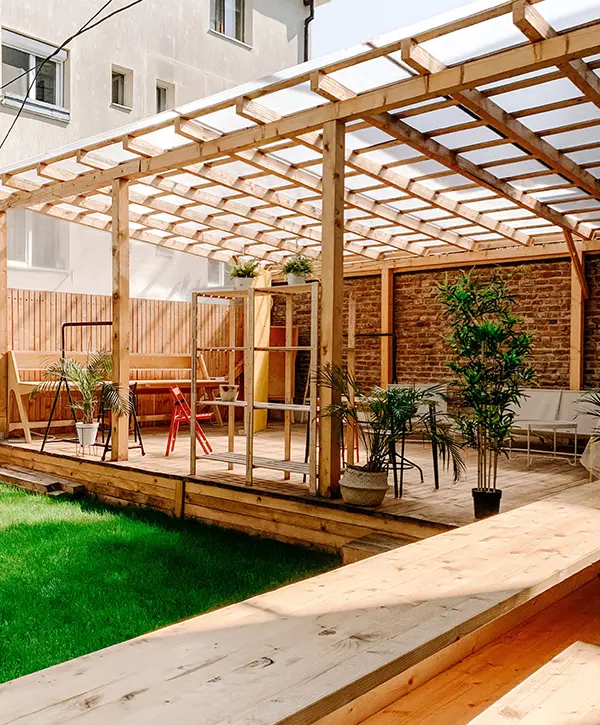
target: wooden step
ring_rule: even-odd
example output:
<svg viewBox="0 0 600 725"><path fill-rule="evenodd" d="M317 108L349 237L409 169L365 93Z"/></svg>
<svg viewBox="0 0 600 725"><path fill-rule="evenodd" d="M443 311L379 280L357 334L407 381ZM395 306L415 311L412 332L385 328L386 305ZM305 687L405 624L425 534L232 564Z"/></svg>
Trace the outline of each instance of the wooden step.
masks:
<svg viewBox="0 0 600 725"><path fill-rule="evenodd" d="M356 562L391 550L417 541L417 538L393 536L387 534L371 533L370 535L355 539L343 545L342 549L343 563L348 564Z"/></svg>
<svg viewBox="0 0 600 725"><path fill-rule="evenodd" d="M85 485L79 482L66 479L48 473L38 472L12 465L5 465L0 467L0 481L37 493L57 497L63 496L80 497L85 494Z"/></svg>

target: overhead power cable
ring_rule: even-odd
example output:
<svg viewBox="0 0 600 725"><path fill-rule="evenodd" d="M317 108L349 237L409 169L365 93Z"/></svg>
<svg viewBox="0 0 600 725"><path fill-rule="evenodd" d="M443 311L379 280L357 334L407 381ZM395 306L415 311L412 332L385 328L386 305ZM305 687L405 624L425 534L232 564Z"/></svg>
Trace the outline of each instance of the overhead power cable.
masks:
<svg viewBox="0 0 600 725"><path fill-rule="evenodd" d="M57 48L49 55L36 65L36 70L34 76L29 85L19 108L12 122L0 144L0 150L3 148L24 109L30 93L40 72L45 65L71 42L81 35L88 31L93 29L118 14L144 1L145 0L134 0L126 5L113 11L99 20L95 19L115 0L107 0L102 6L79 30L69 37ZM29 75L30 71L26 71L0 87L0 91L20 78Z"/></svg>

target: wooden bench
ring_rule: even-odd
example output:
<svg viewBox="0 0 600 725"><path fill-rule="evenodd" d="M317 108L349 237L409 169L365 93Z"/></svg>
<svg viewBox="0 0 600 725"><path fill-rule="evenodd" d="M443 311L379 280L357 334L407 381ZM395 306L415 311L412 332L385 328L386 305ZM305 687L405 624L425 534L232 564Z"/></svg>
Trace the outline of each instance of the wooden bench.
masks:
<svg viewBox="0 0 600 725"><path fill-rule="evenodd" d="M12 394L15 398L19 420L9 423L9 433L22 428L27 442L31 442L31 429L46 427L48 421L30 421L25 397L30 395L44 378L43 372L46 367L60 358L60 351L38 352L10 350L8 354L7 374L9 403ZM136 383L137 395L153 395L170 394L170 386L179 386L183 392L189 392L191 385L191 357L185 355L131 353L130 357L131 383ZM212 379L201 357L199 363L202 379L198 381L198 394L213 400L216 391L223 380ZM68 352L66 356L84 363L87 358L87 352ZM218 406L214 406L215 417L218 424L222 425L222 419ZM71 421L56 420L55 425L69 425ZM169 371L169 375L165 376L164 371ZM139 418L144 422L144 415Z"/></svg>
<svg viewBox="0 0 600 725"><path fill-rule="evenodd" d="M503 723L522 723L526 725L592 725L600 722L600 647L582 642L575 642L482 713L472 721L471 725L499 725Z"/></svg>

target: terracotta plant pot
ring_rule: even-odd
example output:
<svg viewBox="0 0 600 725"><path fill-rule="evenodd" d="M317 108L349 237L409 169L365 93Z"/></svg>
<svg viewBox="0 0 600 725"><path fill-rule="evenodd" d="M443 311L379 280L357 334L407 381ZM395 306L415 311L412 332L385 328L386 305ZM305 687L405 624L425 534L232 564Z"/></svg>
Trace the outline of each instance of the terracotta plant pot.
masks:
<svg viewBox="0 0 600 725"><path fill-rule="evenodd" d="M369 472L349 465L344 472L340 484L341 492L344 503L357 506L377 506L382 503L389 486L387 472Z"/></svg>
<svg viewBox="0 0 600 725"><path fill-rule="evenodd" d="M231 279L233 283L233 288L237 290L243 290L250 289L253 285L254 281L254 277L235 277Z"/></svg>
<svg viewBox="0 0 600 725"><path fill-rule="evenodd" d="M502 491L497 489L489 491L473 488L472 492L474 503L474 515L477 520L483 519L498 514L500 509L500 503L502 495Z"/></svg>
<svg viewBox="0 0 600 725"><path fill-rule="evenodd" d="M81 446L89 447L95 444L99 426L99 422L88 423L78 422L76 425L76 430L78 439Z"/></svg>
<svg viewBox="0 0 600 725"><path fill-rule="evenodd" d="M219 386L221 401L232 402L237 400L239 392L239 385L231 385L223 384Z"/></svg>
<svg viewBox="0 0 600 725"><path fill-rule="evenodd" d="M306 283L306 275L298 275L290 273L286 275L288 285L301 285Z"/></svg>

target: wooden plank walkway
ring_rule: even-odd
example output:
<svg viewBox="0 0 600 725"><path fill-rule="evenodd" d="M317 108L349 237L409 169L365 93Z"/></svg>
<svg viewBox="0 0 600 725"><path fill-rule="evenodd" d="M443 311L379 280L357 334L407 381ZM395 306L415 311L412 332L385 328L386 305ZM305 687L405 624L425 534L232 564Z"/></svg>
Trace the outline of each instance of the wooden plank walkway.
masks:
<svg viewBox="0 0 600 725"><path fill-rule="evenodd" d="M534 612L597 577L600 558L600 483L580 487L499 516L443 534L186 621L136 639L0 686L1 725L104 725L109 722L136 725L169 722L185 725L200 722L204 725L309 725L327 716L326 725L353 725L392 702L400 689L409 690L504 633Z"/></svg>

